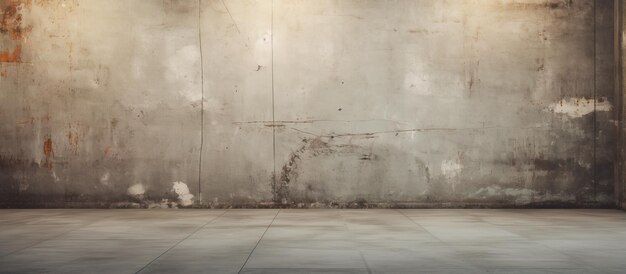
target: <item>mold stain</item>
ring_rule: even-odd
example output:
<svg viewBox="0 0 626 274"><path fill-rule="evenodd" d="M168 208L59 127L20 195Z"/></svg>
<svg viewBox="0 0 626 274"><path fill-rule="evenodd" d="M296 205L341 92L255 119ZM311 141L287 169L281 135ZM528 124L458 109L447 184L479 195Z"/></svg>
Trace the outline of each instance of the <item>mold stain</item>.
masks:
<svg viewBox="0 0 626 274"><path fill-rule="evenodd" d="M298 161L303 153L305 153L308 145L308 139L303 139L304 144L299 148L290 154L289 159L282 167L280 177L277 183L275 177L272 181L272 188L274 192L274 202L277 203L287 204L289 195L289 183L297 177L297 171Z"/></svg>
<svg viewBox="0 0 626 274"><path fill-rule="evenodd" d="M303 144L297 149L290 154L286 163L282 166L279 178L274 177L272 181L272 186L274 197L274 203L278 204L287 205L290 203L290 185L296 181L299 175L299 165L305 157L310 158L319 157L325 155L330 155L335 153L339 154L357 156L354 158L363 161L372 161L377 160L378 156L370 151L369 153L362 153L363 147L352 144L331 144L333 137L323 137L319 136L312 139L306 138L302 140ZM314 187L309 185L307 189L311 190ZM329 140L324 141L323 139Z"/></svg>
<svg viewBox="0 0 626 274"><path fill-rule="evenodd" d="M51 158L54 157L53 145L52 140L50 136L46 136L44 141L43 144L43 152L45 156L45 160L44 165L47 168L51 170L52 168L52 163Z"/></svg>

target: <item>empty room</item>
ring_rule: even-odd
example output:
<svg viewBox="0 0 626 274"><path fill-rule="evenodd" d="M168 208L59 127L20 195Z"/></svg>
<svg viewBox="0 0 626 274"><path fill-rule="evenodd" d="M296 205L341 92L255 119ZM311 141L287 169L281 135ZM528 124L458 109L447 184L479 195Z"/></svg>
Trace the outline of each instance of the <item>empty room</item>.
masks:
<svg viewBox="0 0 626 274"><path fill-rule="evenodd" d="M626 129L625 124L626 0L0 0L0 273L608 273L626 273Z"/></svg>

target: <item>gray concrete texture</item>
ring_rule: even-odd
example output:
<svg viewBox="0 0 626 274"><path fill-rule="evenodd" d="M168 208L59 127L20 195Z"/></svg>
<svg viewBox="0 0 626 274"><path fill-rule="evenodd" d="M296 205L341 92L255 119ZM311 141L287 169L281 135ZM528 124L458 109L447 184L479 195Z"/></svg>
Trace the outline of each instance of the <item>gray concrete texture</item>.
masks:
<svg viewBox="0 0 626 274"><path fill-rule="evenodd" d="M31 209L0 209L0 273L380 273L624 273L626 266L626 213L616 210L592 209L355 209L255 209L169 210Z"/></svg>
<svg viewBox="0 0 626 274"><path fill-rule="evenodd" d="M117 0L43 1L1 0L0 67L0 207L323 207L562 206L593 207L614 205L613 163L615 159L613 1L539 0L476 1L268 0L135 1Z"/></svg>

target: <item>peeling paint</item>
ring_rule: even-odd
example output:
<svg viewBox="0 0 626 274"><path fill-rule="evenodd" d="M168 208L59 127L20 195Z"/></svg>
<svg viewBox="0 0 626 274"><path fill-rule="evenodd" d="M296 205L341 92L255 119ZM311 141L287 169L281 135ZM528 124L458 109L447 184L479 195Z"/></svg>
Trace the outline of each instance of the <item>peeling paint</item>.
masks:
<svg viewBox="0 0 626 274"><path fill-rule="evenodd" d="M550 104L547 109L552 112L561 114L565 114L573 118L579 118L591 113L595 111L611 111L612 107L610 103L606 98L602 98L597 100L593 99L582 98L578 98L572 97L573 98L563 99L557 102Z"/></svg>
<svg viewBox="0 0 626 274"><path fill-rule="evenodd" d="M131 186L127 189L127 193L130 195L136 196L139 195L143 195L146 191L145 186L144 188L143 184L138 183Z"/></svg>
<svg viewBox="0 0 626 274"><path fill-rule="evenodd" d="M103 185L109 185L110 174L109 172L105 172L100 178L100 183Z"/></svg>
<svg viewBox="0 0 626 274"><path fill-rule="evenodd" d="M179 201L182 206L189 206L193 205L193 203L194 195L190 193L190 191L188 187L185 183L181 182L173 182L173 186L172 188L173 190L178 196Z"/></svg>
<svg viewBox="0 0 626 274"><path fill-rule="evenodd" d="M453 178L458 177L463 168L463 165L456 159L453 160L446 160L442 161L441 166L441 171L444 176L448 178Z"/></svg>
<svg viewBox="0 0 626 274"><path fill-rule="evenodd" d="M53 177L54 182L59 182L60 180L60 179L57 175L55 171L52 171L51 174L52 179Z"/></svg>

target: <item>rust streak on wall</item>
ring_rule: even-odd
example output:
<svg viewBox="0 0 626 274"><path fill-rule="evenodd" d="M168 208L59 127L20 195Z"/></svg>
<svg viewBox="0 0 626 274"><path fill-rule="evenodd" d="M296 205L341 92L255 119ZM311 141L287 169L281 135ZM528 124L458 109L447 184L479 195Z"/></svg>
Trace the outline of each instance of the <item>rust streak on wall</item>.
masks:
<svg viewBox="0 0 626 274"><path fill-rule="evenodd" d="M44 141L43 144L43 152L46 158L45 159L44 166L48 168L48 169L52 169L52 165L51 158L52 157L54 156L53 145L51 138L52 137L47 136Z"/></svg>

